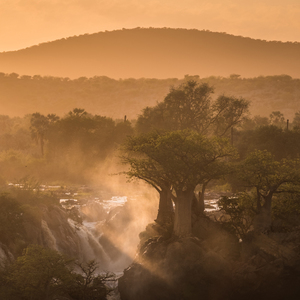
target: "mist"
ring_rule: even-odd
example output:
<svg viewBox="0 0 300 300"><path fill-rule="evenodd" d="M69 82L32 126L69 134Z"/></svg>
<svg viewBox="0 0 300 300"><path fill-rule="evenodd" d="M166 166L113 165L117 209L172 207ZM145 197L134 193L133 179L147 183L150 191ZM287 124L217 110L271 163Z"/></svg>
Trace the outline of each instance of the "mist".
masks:
<svg viewBox="0 0 300 300"><path fill-rule="evenodd" d="M159 3L152 1L143 2L137 1L126 1L120 0L111 2L90 0L91 1L65 1L59 2L50 0L41 2L31 1L1 1L1 26L7 28L0 36L2 41L0 51L16 50L38 44L42 42L50 41L73 35L125 28L146 27L160 27L209 29L213 31L222 32L254 38L283 41L300 41L299 32L299 6L296 0L283 1L279 0L275 1L216 1L211 2L203 1L188 1L184 3L176 1Z"/></svg>
<svg viewBox="0 0 300 300"><path fill-rule="evenodd" d="M260 32L262 36L273 37L267 18L273 21L282 13L292 22L299 11L296 2L291 1L282 8L282 1L244 2L238 6L232 1L210 3L189 1L185 4L152 1L145 3L115 1L109 4L92 1L76 1L71 7L69 1L13 2L16 6L0 5L18 15L21 22L33 14L39 14L39 18L28 23L27 27L56 22L51 33L55 37L59 26L68 32L75 30L78 35L61 39L20 50L0 53L0 257L0 298L21 300L60 299L193 300L201 297L208 300L234 299L299 299L300 225L300 117L299 42L259 40L260 34L253 38L208 30L188 29L199 20L211 28L234 28L243 32ZM140 27L79 35L96 25L96 19L103 20L108 30L121 23L129 24L162 20L181 25L187 29ZM79 17L75 27L65 26L70 19L64 16ZM290 28L286 18L281 18L280 29ZM39 38L38 29L35 36L23 36L28 41ZM263 19L250 26L251 18L260 19L263 14ZM233 16L234 20L227 24L224 20ZM45 29L42 34L45 39L49 32ZM295 30L289 34L295 38Z"/></svg>

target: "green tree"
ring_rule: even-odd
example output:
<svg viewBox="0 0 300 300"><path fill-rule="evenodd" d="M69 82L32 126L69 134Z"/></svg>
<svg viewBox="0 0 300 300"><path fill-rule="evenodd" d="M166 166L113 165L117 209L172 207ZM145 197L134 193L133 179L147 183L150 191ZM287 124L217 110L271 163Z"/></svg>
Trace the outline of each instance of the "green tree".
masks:
<svg viewBox="0 0 300 300"><path fill-rule="evenodd" d="M15 240L19 236L22 234L23 230L23 218L22 220L23 211L20 205L17 201L6 194L2 194L0 197L0 208L1 206L0 215L0 242L1 242L7 245Z"/></svg>
<svg viewBox="0 0 300 300"><path fill-rule="evenodd" d="M255 188L256 192L256 208L259 216L257 219L257 226L264 230L269 228L271 224L272 201L274 194L290 192L295 192L295 186L300 184L300 159L283 159L279 161L276 161L273 155L266 151L256 150L248 155L246 159L241 163L239 176L245 183L246 187Z"/></svg>
<svg viewBox="0 0 300 300"><path fill-rule="evenodd" d="M227 162L224 158L235 155L235 151L229 144L227 139L215 138L208 138L198 133L188 130L183 131L175 131L162 134L155 132L140 136L131 138L129 144L125 150L127 150L128 159L125 157L124 161L129 163L130 169L128 175L142 179L149 183L148 175L156 177L151 179L151 183L163 178L173 189L175 193L174 197L175 207L174 232L175 236L183 236L190 235L191 228L192 203L194 196L194 191L196 186L203 183L207 178L208 168L221 168L222 165L225 166ZM134 152L140 156L138 163L143 164L142 168L130 159ZM148 170L149 166L156 168L153 173Z"/></svg>
<svg viewBox="0 0 300 300"><path fill-rule="evenodd" d="M32 114L30 122L30 128L32 137L36 142L40 144L41 155L44 156L44 147L45 137L49 127L49 119L45 116L37 112L37 113Z"/></svg>
<svg viewBox="0 0 300 300"><path fill-rule="evenodd" d="M123 143L127 136L133 135L134 131L132 127L130 122L127 120L123 121L125 122L118 122L115 126L113 133L113 139L115 143L119 144ZM110 136L110 139L112 139L112 136Z"/></svg>
<svg viewBox="0 0 300 300"><path fill-rule="evenodd" d="M50 299L54 299L54 296L63 295L66 293L65 289L72 279L72 274L69 268L72 261L67 259L56 251L50 249L46 249L37 245L32 245L25 249L23 255L17 258L10 268L10 271L8 275L8 283L13 287L14 293L22 299L38 300L43 299L47 300Z"/></svg>
<svg viewBox="0 0 300 300"><path fill-rule="evenodd" d="M285 126L285 119L283 114L279 111L275 111L270 114L270 124L282 128Z"/></svg>
<svg viewBox="0 0 300 300"><path fill-rule="evenodd" d="M136 137L130 136L126 141L122 148L122 151L127 153L121 157L124 164L128 164L130 166L130 170L125 173L129 179L134 179L132 178L140 179L146 182L156 189L159 194L159 205L157 217L155 221L162 225L166 225L172 223L173 219L174 209L173 211L172 193L171 184L160 164L145 154L144 151L139 149L139 146L147 142L147 136L142 136Z"/></svg>
<svg viewBox="0 0 300 300"><path fill-rule="evenodd" d="M139 132L148 132L154 129L170 131L175 130L179 130L190 129L202 134L213 134L221 136L225 135L231 127L239 124L248 112L249 102L242 98L228 97L224 95L219 96L215 101L212 101L213 88L205 83L200 84L193 80L189 80L176 88L172 87L162 103L158 103L154 108L146 107L137 121L136 127Z"/></svg>
<svg viewBox="0 0 300 300"><path fill-rule="evenodd" d="M240 238L243 239L244 237L252 227L254 218L256 212L252 195L248 193L243 193L235 197L230 197L224 196L219 199L218 204L220 211L224 211L226 215L221 215L218 221L224 226L234 233Z"/></svg>
<svg viewBox="0 0 300 300"><path fill-rule="evenodd" d="M73 273L75 278L72 282L68 289L70 297L75 300L102 300L106 299L106 296L109 291L105 284L106 281L113 280L113 274L108 274L108 273L101 275L97 273L99 265L93 260L86 263L76 262L75 264L78 273Z"/></svg>
<svg viewBox="0 0 300 300"><path fill-rule="evenodd" d="M146 107L143 112L139 117L136 124L136 128L138 132L149 132L152 130L158 130L164 132L178 130L192 130L200 134L210 135L224 136L228 135L229 129L239 124L244 119L248 112L249 102L241 98L229 97L222 95L218 97L215 101L212 101L213 88L206 83L201 84L194 80L187 77L187 81L175 89L173 86L164 100L153 107ZM211 169L211 174L202 181L202 192L199 196L199 202L194 196L196 211L200 212L203 208L204 196L205 189L210 180L218 177L215 171ZM168 188L163 190L167 192Z"/></svg>
<svg viewBox="0 0 300 300"><path fill-rule="evenodd" d="M68 115L58 121L53 128L53 133L51 136L50 143L51 153L54 155L62 155L73 156L73 160L77 159L81 160L87 165L94 165L95 161L104 159L113 149L116 143L120 143L128 134L131 134L132 129L129 121L117 124L110 118L96 115L93 116L82 109L75 108L74 110L68 113Z"/></svg>
<svg viewBox="0 0 300 300"><path fill-rule="evenodd" d="M293 120L293 127L299 130L300 128L300 110L296 112Z"/></svg>
<svg viewBox="0 0 300 300"><path fill-rule="evenodd" d="M94 260L86 263L81 263L68 259L58 252L54 250L44 248L38 245L31 245L24 250L23 255L19 257L10 265L0 265L0 293L1 299L24 300L47 300L62 299L85 300L105 300L109 290L104 283L109 280L113 280L113 274L98 274L98 265Z"/></svg>
<svg viewBox="0 0 300 300"><path fill-rule="evenodd" d="M295 158L300 155L300 132L296 130L285 130L281 128L274 125L270 125L266 126L261 126L256 128L252 130L244 130L236 132L235 141L235 145L239 152L241 160L243 159L250 153L256 150L266 150L274 155L276 160L278 160L289 157L291 158Z"/></svg>

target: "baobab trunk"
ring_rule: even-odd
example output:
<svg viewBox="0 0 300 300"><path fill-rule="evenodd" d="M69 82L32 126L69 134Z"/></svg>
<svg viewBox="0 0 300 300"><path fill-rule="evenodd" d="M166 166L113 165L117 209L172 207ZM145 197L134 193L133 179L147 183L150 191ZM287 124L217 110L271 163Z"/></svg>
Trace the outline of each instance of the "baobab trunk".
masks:
<svg viewBox="0 0 300 300"><path fill-rule="evenodd" d="M174 234L179 237L182 237L191 235L191 223L192 207L192 203L194 195L194 189L190 190L184 191L176 191L175 211L174 230Z"/></svg>
<svg viewBox="0 0 300 300"><path fill-rule="evenodd" d="M203 215L205 207L204 200L204 196L207 184L209 183L209 181L202 184L202 188L201 193L199 190L198 196L198 200L196 196L194 196L193 201L192 207L193 213L194 213L198 216Z"/></svg>
<svg viewBox="0 0 300 300"><path fill-rule="evenodd" d="M42 136L40 142L41 152L41 156L44 157L44 140Z"/></svg>
<svg viewBox="0 0 300 300"><path fill-rule="evenodd" d="M171 197L171 190L167 188L166 189L162 189L162 190L163 191L159 192L160 196L159 202L159 206L157 218L155 221L159 224L161 225L165 224L169 224L173 222L174 218L174 214L173 203Z"/></svg>
<svg viewBox="0 0 300 300"><path fill-rule="evenodd" d="M263 206L261 206L259 213L254 223L255 227L255 229L260 231L263 232L269 230L271 226L272 220L271 215L272 199L273 193L269 193L268 195L263 197L265 202Z"/></svg>
<svg viewBox="0 0 300 300"><path fill-rule="evenodd" d="M258 188L256 188L257 190L257 211L260 212L261 210L261 195Z"/></svg>
<svg viewBox="0 0 300 300"><path fill-rule="evenodd" d="M196 216L200 216L203 215L204 209L204 202L202 198L203 198L200 191L197 199L197 197L194 193L192 204L192 213L196 215Z"/></svg>

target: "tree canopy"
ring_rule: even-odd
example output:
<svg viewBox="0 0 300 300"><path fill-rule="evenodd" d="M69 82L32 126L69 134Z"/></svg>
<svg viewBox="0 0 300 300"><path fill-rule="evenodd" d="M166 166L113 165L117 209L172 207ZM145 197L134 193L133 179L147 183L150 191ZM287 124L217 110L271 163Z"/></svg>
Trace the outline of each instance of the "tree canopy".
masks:
<svg viewBox="0 0 300 300"><path fill-rule="evenodd" d="M31 245L24 249L23 255L20 256L12 263L3 268L0 267L0 293L1 299L32 300L68 299L77 300L105 300L108 293L108 289L104 283L112 276L108 274L101 275L97 274L98 265L93 261L82 263L67 258L58 252L38 245Z"/></svg>
<svg viewBox="0 0 300 300"><path fill-rule="evenodd" d="M235 150L230 145L227 139L214 137L215 138L209 138L194 131L187 130L181 131L174 131L162 133L154 132L147 134L129 138L124 147L126 153L123 157L123 162L129 164L130 170L126 173L130 177L134 177L142 179L149 183L156 188L165 185L172 187L175 193L175 224L174 231L176 235L183 235L190 234L191 228L191 202L193 198L195 187L200 184L211 178L212 174L209 170L226 168L227 161L223 159L230 156L235 157ZM185 225L180 224L184 221ZM179 206L183 206L182 210Z"/></svg>
<svg viewBox="0 0 300 300"><path fill-rule="evenodd" d="M232 126L239 124L248 113L249 102L242 98L230 97L223 95L219 96L215 101L211 100L214 89L206 83L199 83L194 80L188 80L176 88L172 87L170 91L163 101L151 108L147 107L143 110L143 114L139 116L136 126L139 132L148 132L154 129L164 130L168 131L190 129L203 134L211 134L220 136L224 136Z"/></svg>
<svg viewBox="0 0 300 300"><path fill-rule="evenodd" d="M270 226L271 220L272 199L274 194L293 192L299 192L300 174L300 162L299 158L291 159L284 159L277 161L270 152L257 150L248 155L246 159L242 163L241 161L239 176L245 183L246 187L252 187L256 189L257 201L257 210L262 216L263 226L267 227Z"/></svg>

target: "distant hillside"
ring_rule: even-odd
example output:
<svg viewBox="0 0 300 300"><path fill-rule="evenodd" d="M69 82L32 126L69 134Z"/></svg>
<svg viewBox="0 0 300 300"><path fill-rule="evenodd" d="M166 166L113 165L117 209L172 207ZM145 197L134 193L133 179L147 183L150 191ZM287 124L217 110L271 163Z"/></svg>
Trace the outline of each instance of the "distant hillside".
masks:
<svg viewBox="0 0 300 300"><path fill-rule="evenodd" d="M24 75L20 77L16 73L8 74L0 73L0 115L22 116L36 112L44 114L54 113L62 116L75 108L82 108L91 113L114 118L123 118L125 114L131 120L137 117L146 106L153 106L158 102L162 101L169 91L171 85L177 86L187 79L193 79L208 83L215 88L215 97L221 94L232 95L245 98L251 101L251 111L253 115L269 116L270 112L279 110L288 118L292 119L296 111L300 111L300 79L293 79L288 75L259 77L244 79L236 75L228 77L209 77L199 79L199 76L187 76L183 79L123 79L117 80L106 77L80 78L72 80L64 78L33 76Z"/></svg>
<svg viewBox="0 0 300 300"><path fill-rule="evenodd" d="M21 74L35 75L36 74L75 78L82 76L106 76L117 79L122 78L180 78L187 74L197 74L203 77L214 75L219 76L227 76L233 73L239 74L243 77L249 77L287 74L293 77L300 78L300 43L269 42L214 32L182 29L156 29L152 28L146 29L136 28L89 34L53 41L17 51L0 53L0 71L7 73L15 72Z"/></svg>

